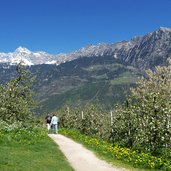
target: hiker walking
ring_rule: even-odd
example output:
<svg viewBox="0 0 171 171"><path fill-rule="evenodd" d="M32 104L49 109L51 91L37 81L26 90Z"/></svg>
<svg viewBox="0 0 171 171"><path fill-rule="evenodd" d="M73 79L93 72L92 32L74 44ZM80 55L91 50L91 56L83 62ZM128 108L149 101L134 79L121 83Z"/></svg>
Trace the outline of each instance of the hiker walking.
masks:
<svg viewBox="0 0 171 171"><path fill-rule="evenodd" d="M57 134L58 132L58 118L55 113L54 115L53 113L53 116L51 120L52 130L52 132Z"/></svg>
<svg viewBox="0 0 171 171"><path fill-rule="evenodd" d="M46 120L46 122L48 133L50 133L51 123L52 118L49 113L45 118Z"/></svg>

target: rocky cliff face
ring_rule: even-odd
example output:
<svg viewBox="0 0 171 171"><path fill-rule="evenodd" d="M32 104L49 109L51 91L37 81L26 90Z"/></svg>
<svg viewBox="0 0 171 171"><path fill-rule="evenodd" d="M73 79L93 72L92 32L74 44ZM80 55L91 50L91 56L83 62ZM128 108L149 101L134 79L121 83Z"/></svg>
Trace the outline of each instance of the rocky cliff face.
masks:
<svg viewBox="0 0 171 171"><path fill-rule="evenodd" d="M16 49L16 51L12 53L0 53L0 63L8 63L13 64L17 63L22 60L26 65L49 64L57 64L57 65L80 58L85 57L101 57L110 56L110 58L117 59L124 63L141 69L145 69L153 67L157 65L164 65L169 57L171 59L171 28L160 28L153 32L149 33L144 36L140 37L136 37L128 41L124 41L116 43L110 44L105 44L89 45L71 53L65 54L61 54L53 55L43 52L32 52L25 48L20 47Z"/></svg>
<svg viewBox="0 0 171 171"><path fill-rule="evenodd" d="M171 29L169 28L161 28L153 32L149 33L144 36L140 37L136 37L129 41L125 41L112 44L105 44L91 45L69 54L66 54L65 57L66 61L68 59L72 60L75 59L82 57L90 57L109 56L118 59L122 62L128 65L131 65L138 68L143 69L152 68L157 65L164 65L169 57L170 59L171 57Z"/></svg>
<svg viewBox="0 0 171 171"><path fill-rule="evenodd" d="M158 65L163 65L166 63L167 59L171 57L171 29L165 28L160 28L160 29L154 32L148 34L144 36L130 49L128 53L125 57L124 60L130 64L136 67L142 68L142 69L146 68L150 68L155 66Z"/></svg>

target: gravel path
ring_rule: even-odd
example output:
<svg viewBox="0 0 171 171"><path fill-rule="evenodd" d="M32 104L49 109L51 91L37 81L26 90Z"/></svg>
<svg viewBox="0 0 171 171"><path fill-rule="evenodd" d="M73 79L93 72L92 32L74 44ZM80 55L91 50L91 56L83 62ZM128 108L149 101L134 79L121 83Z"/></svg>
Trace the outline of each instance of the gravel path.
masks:
<svg viewBox="0 0 171 171"><path fill-rule="evenodd" d="M118 168L114 167L106 162L97 158L94 154L94 153L89 150L88 150L80 144L79 144L72 140L64 136L59 134L57 135L53 134L49 134L49 137L53 139L58 145L60 149L64 154L75 171L129 171L127 170L122 168Z"/></svg>

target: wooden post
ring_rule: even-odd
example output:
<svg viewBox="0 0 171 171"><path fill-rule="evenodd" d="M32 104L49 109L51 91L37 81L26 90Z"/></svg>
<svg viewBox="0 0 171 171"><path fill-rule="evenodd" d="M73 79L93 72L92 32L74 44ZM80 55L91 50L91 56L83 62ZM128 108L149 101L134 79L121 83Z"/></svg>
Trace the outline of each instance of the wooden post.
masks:
<svg viewBox="0 0 171 171"><path fill-rule="evenodd" d="M112 126L113 124L113 114L111 110L110 112L111 124Z"/></svg>
<svg viewBox="0 0 171 171"><path fill-rule="evenodd" d="M84 119L84 115L82 110L81 115L82 115L82 119Z"/></svg>
<svg viewBox="0 0 171 171"><path fill-rule="evenodd" d="M67 110L69 116L69 107L67 107Z"/></svg>

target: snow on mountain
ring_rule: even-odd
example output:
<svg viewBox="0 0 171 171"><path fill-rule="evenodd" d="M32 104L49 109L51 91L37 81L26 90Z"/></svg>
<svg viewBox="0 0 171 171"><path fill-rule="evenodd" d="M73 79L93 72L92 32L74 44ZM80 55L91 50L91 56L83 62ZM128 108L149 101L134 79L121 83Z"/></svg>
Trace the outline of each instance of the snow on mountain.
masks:
<svg viewBox="0 0 171 171"><path fill-rule="evenodd" d="M15 64L23 61L25 65L49 64L54 64L59 65L60 63L64 63L68 61L71 61L78 58L85 57L112 56L110 57L116 58L135 66L138 65L148 65L148 62L158 60L158 62L171 56L171 28L160 27L158 30L149 33L144 36L137 36L133 38L129 41L123 41L111 44L100 43L96 45L89 45L73 52L66 54L62 54L52 55L45 52L40 51L34 52L31 51L26 48L22 47L17 48L14 52L6 53L0 53L0 63L6 63Z"/></svg>
<svg viewBox="0 0 171 171"><path fill-rule="evenodd" d="M13 53L9 52L11 53L0 53L0 63L7 63L12 64L10 65L16 64L22 61L24 65L31 65L42 64L47 63L54 61L55 57L54 56L44 52L33 52L29 50L28 49L23 47L21 47L17 48ZM52 62L54 63L56 62Z"/></svg>
<svg viewBox="0 0 171 171"><path fill-rule="evenodd" d="M16 54L23 54L21 53L26 54L31 54L31 51L26 48L19 46L21 47L19 47L13 52Z"/></svg>

